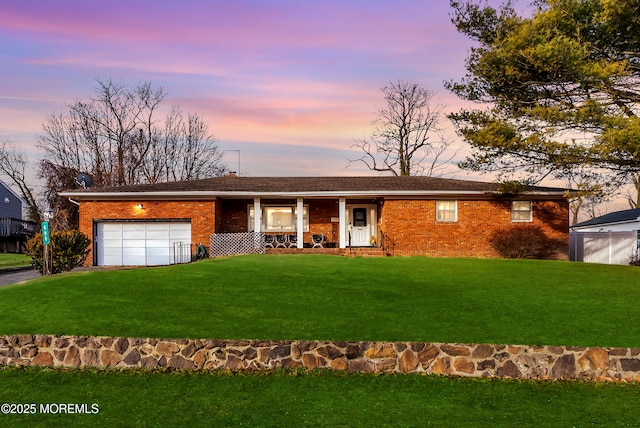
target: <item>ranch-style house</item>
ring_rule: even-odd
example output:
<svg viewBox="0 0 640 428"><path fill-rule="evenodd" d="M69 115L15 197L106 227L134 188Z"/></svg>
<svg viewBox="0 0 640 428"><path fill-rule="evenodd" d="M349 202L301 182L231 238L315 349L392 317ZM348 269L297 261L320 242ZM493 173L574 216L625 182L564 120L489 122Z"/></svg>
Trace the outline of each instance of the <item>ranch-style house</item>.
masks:
<svg viewBox="0 0 640 428"><path fill-rule="evenodd" d="M516 194L503 193L497 183L415 176L303 177L246 177L226 176L200 180L119 187L69 190L60 194L79 204L81 231L92 239L92 250L86 264L101 265L159 265L183 262L194 254L197 245L203 245L212 256L257 249L269 252L326 252L340 254L418 255L452 257L499 257L490 242L497 229L518 223L529 223L537 226L554 241L568 244L569 214L565 188L533 187ZM566 249L563 243L557 250L566 255Z"/></svg>

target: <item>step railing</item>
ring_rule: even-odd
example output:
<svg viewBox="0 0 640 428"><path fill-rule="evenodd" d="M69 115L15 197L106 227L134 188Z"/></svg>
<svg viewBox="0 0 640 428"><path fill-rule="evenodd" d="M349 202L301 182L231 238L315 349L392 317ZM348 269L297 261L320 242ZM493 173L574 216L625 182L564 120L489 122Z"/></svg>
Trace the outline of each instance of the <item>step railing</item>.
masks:
<svg viewBox="0 0 640 428"><path fill-rule="evenodd" d="M393 240L386 234L384 232L380 231L380 246L385 253L385 254L389 256L393 256L395 252L395 244Z"/></svg>

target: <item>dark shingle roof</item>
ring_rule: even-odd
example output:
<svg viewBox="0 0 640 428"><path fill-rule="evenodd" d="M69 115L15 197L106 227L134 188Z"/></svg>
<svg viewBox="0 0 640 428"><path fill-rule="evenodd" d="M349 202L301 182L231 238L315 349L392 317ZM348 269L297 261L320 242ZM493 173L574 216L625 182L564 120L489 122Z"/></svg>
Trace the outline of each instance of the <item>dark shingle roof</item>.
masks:
<svg viewBox="0 0 640 428"><path fill-rule="evenodd" d="M77 194L86 193L127 193L150 192L237 192L246 193L253 192L257 193L304 192L361 192L410 191L493 192L498 191L498 185L494 183L466 180L449 179L419 176L390 176L324 177L240 177L226 176L199 180L142 185L83 189L64 192ZM561 192L565 189L544 187L533 187L532 192Z"/></svg>
<svg viewBox="0 0 640 428"><path fill-rule="evenodd" d="M632 209L614 212L579 223L573 225L572 228L581 227L592 226L615 223L625 222L640 219L640 208L635 208L637 209Z"/></svg>

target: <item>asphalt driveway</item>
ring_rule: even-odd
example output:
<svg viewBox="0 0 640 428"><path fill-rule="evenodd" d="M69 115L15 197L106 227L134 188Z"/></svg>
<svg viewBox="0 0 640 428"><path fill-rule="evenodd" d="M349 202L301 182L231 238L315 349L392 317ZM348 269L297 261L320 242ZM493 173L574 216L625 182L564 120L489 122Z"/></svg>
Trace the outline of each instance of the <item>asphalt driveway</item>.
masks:
<svg viewBox="0 0 640 428"><path fill-rule="evenodd" d="M0 286L12 284L25 281L36 278L41 276L39 272L31 268L24 269L4 269L0 270Z"/></svg>

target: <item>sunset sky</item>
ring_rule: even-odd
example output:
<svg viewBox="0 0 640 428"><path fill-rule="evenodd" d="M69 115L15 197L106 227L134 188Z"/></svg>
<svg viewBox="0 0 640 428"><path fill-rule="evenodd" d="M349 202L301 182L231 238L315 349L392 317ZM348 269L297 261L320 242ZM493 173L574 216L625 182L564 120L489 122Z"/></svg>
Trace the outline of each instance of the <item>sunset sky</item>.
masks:
<svg viewBox="0 0 640 428"><path fill-rule="evenodd" d="M463 103L443 88L444 80L461 78L471 41L458 34L450 21L449 0L325 0L321 1L275 0L252 1L156 0L99 2L86 0L22 1L2 0L0 19L0 141L16 144L36 162L42 156L35 147L45 117L79 99L91 98L98 79L110 79L131 85L147 81L164 88L168 94L165 106L177 105L186 113L196 113L205 119L222 150L227 150L226 161L231 169L237 169L239 149L242 175L362 175L371 173L362 166L348 166L348 159L359 157L351 147L355 140L370 135L377 108L384 106L380 89L391 81L403 80L418 83L437 94L436 101L448 111L457 111ZM467 177L462 171L454 176Z"/></svg>

